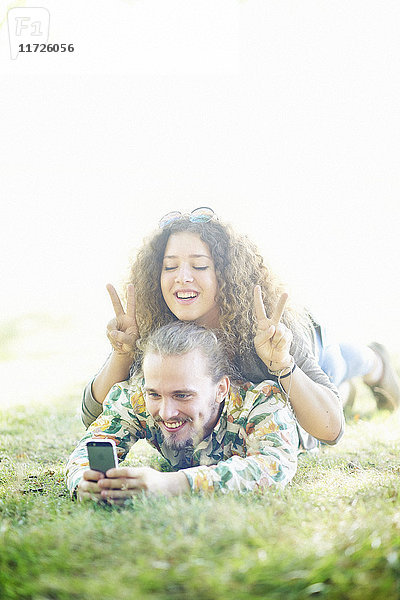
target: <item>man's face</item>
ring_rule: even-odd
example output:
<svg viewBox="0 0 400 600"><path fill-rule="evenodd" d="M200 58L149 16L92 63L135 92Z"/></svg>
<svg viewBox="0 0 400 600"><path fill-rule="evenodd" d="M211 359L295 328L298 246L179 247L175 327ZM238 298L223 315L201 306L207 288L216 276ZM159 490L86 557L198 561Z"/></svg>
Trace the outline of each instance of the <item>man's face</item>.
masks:
<svg viewBox="0 0 400 600"><path fill-rule="evenodd" d="M207 371L208 362L200 350L194 350L180 356L163 356L153 353L147 353L144 358L143 367L145 381L146 405L148 411L159 425L167 444L171 447L179 449L191 444L195 446L211 432L218 419L219 409L229 387L229 379L225 377L215 385Z"/></svg>

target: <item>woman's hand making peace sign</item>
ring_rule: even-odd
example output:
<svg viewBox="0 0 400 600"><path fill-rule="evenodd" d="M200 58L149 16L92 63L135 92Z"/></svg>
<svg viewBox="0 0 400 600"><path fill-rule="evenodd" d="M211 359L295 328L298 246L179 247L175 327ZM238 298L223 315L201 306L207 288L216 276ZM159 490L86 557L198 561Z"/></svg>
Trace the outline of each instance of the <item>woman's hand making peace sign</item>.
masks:
<svg viewBox="0 0 400 600"><path fill-rule="evenodd" d="M114 308L115 316L107 325L107 336L116 354L129 356L133 358L136 350L136 342L139 337L139 332L136 319L135 299L134 284L129 284L127 288L127 307L125 312L120 299L113 285L107 284L107 290L110 296Z"/></svg>
<svg viewBox="0 0 400 600"><path fill-rule="evenodd" d="M281 295L270 319L267 316L262 298L261 288L258 284L254 289L254 306L257 323L257 329L254 341L255 348L258 355L263 361L270 371L277 371L292 366L292 358L290 354L290 349L293 337L292 333L284 324L280 322L288 296L285 292Z"/></svg>

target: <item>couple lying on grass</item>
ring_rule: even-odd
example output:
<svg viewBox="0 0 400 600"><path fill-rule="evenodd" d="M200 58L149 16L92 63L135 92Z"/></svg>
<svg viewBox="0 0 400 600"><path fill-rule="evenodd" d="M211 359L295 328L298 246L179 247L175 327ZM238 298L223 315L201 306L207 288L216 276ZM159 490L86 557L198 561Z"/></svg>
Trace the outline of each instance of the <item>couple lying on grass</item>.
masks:
<svg viewBox="0 0 400 600"><path fill-rule="evenodd" d="M254 245L218 220L211 209L200 208L187 215L171 212L160 224L160 228L138 253L126 291L126 312L113 286L108 286L116 317L108 324L108 336L113 349L105 365L85 389L83 400L83 422L90 427L70 459L67 470L68 488L80 498L109 499L120 502L141 490L164 493L179 493L191 490L228 490L245 491L276 484L284 485L294 476L299 445L305 449L315 448L319 442L336 443L342 435L344 422L342 400L337 387L356 376L362 376L373 392L380 408L397 409L400 397L399 384L384 348L378 344L365 347L346 344L327 344L324 334L305 311L295 311ZM137 439L145 438L165 456L174 472L161 473L151 469L118 468L107 473L107 478L88 468L85 439L96 436L115 439L121 460ZM253 383L230 385L230 378Z"/></svg>

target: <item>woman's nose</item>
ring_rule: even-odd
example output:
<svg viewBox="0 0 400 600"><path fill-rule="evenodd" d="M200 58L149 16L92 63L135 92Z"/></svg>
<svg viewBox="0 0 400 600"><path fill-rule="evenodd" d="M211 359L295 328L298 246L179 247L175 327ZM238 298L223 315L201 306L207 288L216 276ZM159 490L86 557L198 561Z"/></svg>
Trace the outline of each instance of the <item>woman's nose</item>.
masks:
<svg viewBox="0 0 400 600"><path fill-rule="evenodd" d="M180 283L191 282L193 281L193 277L192 270L189 265L185 264L181 264L176 273L176 282Z"/></svg>

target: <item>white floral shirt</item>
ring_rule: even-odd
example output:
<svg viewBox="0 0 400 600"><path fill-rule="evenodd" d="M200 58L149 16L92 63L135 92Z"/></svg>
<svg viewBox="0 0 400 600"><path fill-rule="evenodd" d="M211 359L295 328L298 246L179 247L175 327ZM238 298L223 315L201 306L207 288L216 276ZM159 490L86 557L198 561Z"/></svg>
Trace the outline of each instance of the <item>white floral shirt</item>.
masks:
<svg viewBox="0 0 400 600"><path fill-rule="evenodd" d="M298 438L295 419L285 398L274 382L265 381L255 386L249 383L231 387L219 419L210 435L197 445L189 458L185 456L186 463L192 466L182 469L193 492L227 492L232 491L241 493L276 485L283 487L293 478L297 468ZM160 428L146 409L142 380L137 378L113 385L104 403L102 414L91 424L69 459L66 472L67 486L72 496L89 464L85 441L93 437L114 439L119 461L123 460L134 443L140 439L146 439L168 462L173 470L179 470L182 463L181 452L170 448L166 445Z"/></svg>

